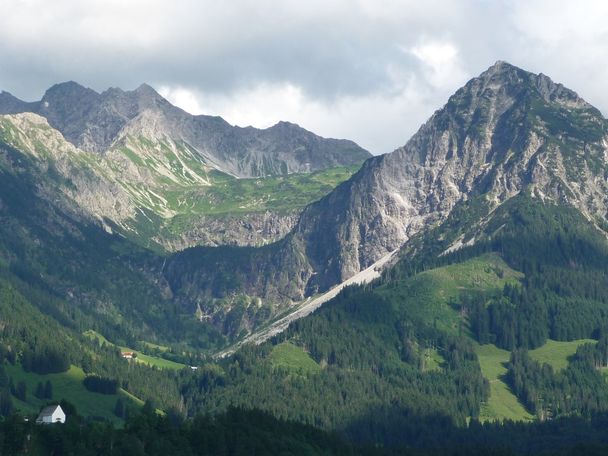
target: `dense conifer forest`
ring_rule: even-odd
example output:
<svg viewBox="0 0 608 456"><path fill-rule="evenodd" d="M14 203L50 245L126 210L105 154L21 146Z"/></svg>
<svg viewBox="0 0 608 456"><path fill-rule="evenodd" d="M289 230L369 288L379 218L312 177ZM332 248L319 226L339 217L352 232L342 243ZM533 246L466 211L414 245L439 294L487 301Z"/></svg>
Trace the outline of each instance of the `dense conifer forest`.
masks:
<svg viewBox="0 0 608 456"><path fill-rule="evenodd" d="M441 448L466 448L462 454L535 454L539 452L566 454L585 444L585 452L601 451L605 442L597 427L608 409L604 372L607 360L608 286L605 269L608 253L604 236L574 210L543 204L522 195L495 213L474 245L439 256L445 248L437 238L442 226L420 241L417 255L402 260L372 285L349 287L314 314L291 325L287 331L259 346L245 346L228 359L178 358L196 363L198 369L167 370L123 359L117 346L84 336L39 311L16 285L0 279L0 303L4 324L0 330L0 352L5 366L0 373L0 413L5 417L2 426L4 448L16 448L30 431L38 448L64 454L154 454L182 449L182 454L243 454L257 447L260 454L276 454L277 448L285 448L285 454L371 454L370 444L378 454L445 454ZM87 437L76 439L71 424L61 428L32 428L20 421L22 403L30 397L50 401L62 400L42 379L69 370L72 365L84 369L84 386L94 394L115 394L122 389L147 404L142 415L141 406L122 397L111 404L116 423L91 422L94 417L77 418L79 432ZM490 384L482 374L476 350L479 344L494 344L511 352L505 382L537 423L488 423L480 411L490 394ZM585 338L597 341L581 346L560 371L529 357L528 351L544 345L549 339L566 341ZM16 369L43 377L33 388L8 374ZM436 282L447 267L450 275L463 276L465 286ZM207 436L202 444L203 427L224 438ZM266 434L255 427L262 424L269 427ZM576 432L563 430L572 425Z"/></svg>
<svg viewBox="0 0 608 456"><path fill-rule="evenodd" d="M217 363L208 363L183 383L182 390L188 410L224 410L233 403L247 408L260 407L279 417L296 420L329 430L336 430L352 441L373 442L385 446L421 443L421 435L444 434L452 425L464 427L479 418L480 406L488 397L490 387L480 372L474 345L490 343L513 351L506 380L521 402L539 421L569 416L591 416L608 410L602 368L606 366L604 329L608 322L608 283L605 270L608 254L604 236L573 210L541 204L522 195L494 216L486 229L488 233L499 233L481 239L476 245L447 255L420 257L408 263L404 261L388 275L371 286L350 288L310 317L296 322L284 333L264 345L243 349L230 359ZM424 297L424 289L411 299L402 301L397 291L425 271L448 265L458 265L489 253L498 254L512 270L523 272L521 280L507 282L502 288L461 290L432 318L420 319L418 304ZM559 340L594 338L600 343L581 346L562 372L527 358L526 351L543 345L549 338ZM272 354L285 344L293 344L322 369L301 369L277 365ZM499 281L505 270L489 271ZM442 324L454 316L452 327Z"/></svg>

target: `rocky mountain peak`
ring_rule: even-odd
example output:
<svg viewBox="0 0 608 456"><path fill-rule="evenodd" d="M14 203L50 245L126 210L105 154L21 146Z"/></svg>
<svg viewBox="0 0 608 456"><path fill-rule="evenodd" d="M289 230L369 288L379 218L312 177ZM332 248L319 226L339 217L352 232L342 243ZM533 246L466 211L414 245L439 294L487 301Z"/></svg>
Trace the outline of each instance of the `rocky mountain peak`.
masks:
<svg viewBox="0 0 608 456"><path fill-rule="evenodd" d="M444 107L436 112L404 146L389 154L369 160L358 173L323 199L306 210L296 228L314 272L307 284L310 294L345 280L407 242L417 233L445 220L457 203L480 197L492 209L525 189L538 198L574 205L591 220L606 220L608 212L607 152L606 148L607 122L598 111L573 92L544 75L537 75L500 61L456 91Z"/></svg>
<svg viewBox="0 0 608 456"><path fill-rule="evenodd" d="M55 84L48 89L43 97L43 99L46 97L69 96L73 95L94 94L98 96L99 94L92 89L86 87L72 80L67 81Z"/></svg>
<svg viewBox="0 0 608 456"><path fill-rule="evenodd" d="M118 88L110 88L100 94L73 81L69 81L55 85L48 89L40 103L29 104L13 100L6 96L0 99L0 113L35 112L47 118L50 125L61 132L68 141L84 151L96 153L108 153L112 147L123 147L129 134L151 140L162 139L177 144L185 144L199 155L198 160L208 164L223 172L239 177L253 177L315 171L330 167L357 164L370 157L369 153L351 141L322 138L294 124L284 122L268 129L244 128L234 127L220 117L200 115L194 116L171 104L148 84L143 84L133 91L124 91Z"/></svg>
<svg viewBox="0 0 608 456"><path fill-rule="evenodd" d="M529 72L503 61L498 61L477 77L472 79L460 90L454 96L458 96L460 92L475 91L479 94L487 94L493 91L498 95L508 95L528 93L540 96L546 103L557 103L572 107L581 108L592 107L573 91L554 81L544 73L536 74Z"/></svg>
<svg viewBox="0 0 608 456"><path fill-rule="evenodd" d="M142 95L140 96L144 96L161 97L158 93L153 87L146 83L141 83L135 90L136 93Z"/></svg>
<svg viewBox="0 0 608 456"><path fill-rule="evenodd" d="M40 103L40 114L49 118L51 125L56 121L64 124L63 118L67 116L71 121L75 120L73 117L82 115L96 103L100 100L100 95L92 89L83 86L73 81L69 81L53 85L46 91Z"/></svg>
<svg viewBox="0 0 608 456"><path fill-rule="evenodd" d="M291 122L285 121L279 121L274 125L269 128L274 129L284 129L297 128L295 129L300 128L297 124Z"/></svg>

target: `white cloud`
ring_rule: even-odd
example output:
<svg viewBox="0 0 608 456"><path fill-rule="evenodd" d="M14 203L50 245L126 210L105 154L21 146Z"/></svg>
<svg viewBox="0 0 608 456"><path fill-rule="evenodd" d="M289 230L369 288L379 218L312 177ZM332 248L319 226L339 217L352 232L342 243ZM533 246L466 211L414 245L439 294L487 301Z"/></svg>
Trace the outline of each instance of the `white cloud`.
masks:
<svg viewBox="0 0 608 456"><path fill-rule="evenodd" d="M287 119L326 136L351 138L379 154L402 145L421 123L470 77L474 77L499 58L536 72L543 72L574 89L607 113L608 93L604 88L608 79L608 3L603 1L529 0L337 0L329 2L322 0L233 0L224 3L211 0L55 0L50 8L48 0L0 0L0 87L28 100L39 98L46 88L59 81L74 80L99 90L115 85L129 90L144 81L160 89L165 96L189 112L222 115L231 123L263 127Z"/></svg>
<svg viewBox="0 0 608 456"><path fill-rule="evenodd" d="M359 143L375 153L391 152L398 144L404 143L420 124L419 115L430 115L424 95L411 84L405 86L401 92L390 94L376 94L368 96L344 97L327 102L307 99L301 88L289 84L279 85L264 84L254 88L225 95L199 93L194 89L164 86L159 88L159 93L168 99L172 103L193 114L221 113L223 118L233 125L266 128L286 119L326 137L353 138L353 131L368 131L367 137L361 137ZM370 119L378 119L382 122L372 123L374 130L370 132Z"/></svg>
<svg viewBox="0 0 608 456"><path fill-rule="evenodd" d="M454 81L460 81L465 77L465 73L462 69L460 63L457 49L452 43L444 42L429 42L413 47L410 52L424 64L425 68L424 73L428 81L436 88L443 88L451 86Z"/></svg>
<svg viewBox="0 0 608 456"><path fill-rule="evenodd" d="M189 113L194 115L205 114L205 111L201 105L198 98L193 91L180 87L174 87L165 85L156 88L159 94L161 95L174 105L179 107Z"/></svg>

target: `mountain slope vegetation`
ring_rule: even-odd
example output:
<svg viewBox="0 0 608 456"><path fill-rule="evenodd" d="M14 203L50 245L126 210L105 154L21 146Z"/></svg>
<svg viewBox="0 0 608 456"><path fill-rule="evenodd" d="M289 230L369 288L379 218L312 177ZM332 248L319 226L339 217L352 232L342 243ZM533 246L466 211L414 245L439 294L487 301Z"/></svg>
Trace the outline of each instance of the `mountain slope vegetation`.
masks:
<svg viewBox="0 0 608 456"><path fill-rule="evenodd" d="M194 376L187 395L195 409L222 409L229 404L260 407L276 415L305 422L343 433L348 437L390 445L415 443L421 429L446 429L453 424L462 426L470 419L546 419L548 409L555 417L606 411L607 404L603 398L608 389L598 383L605 358L581 345L563 373L554 372L551 366L527 362L527 349L545 346L549 338L581 344L580 338L602 338L608 306L604 293L608 246L605 235L575 209L545 203L522 193L494 211L483 227L475 227L476 243L441 256L444 249L437 237L444 225L422 237L420 254L406 256L372 286L348 288L311 316L293 323L287 331L259 347L243 348L230 359L204 368ZM287 342L303 349L322 368L320 372L295 376L270 362L275 348ZM505 349L497 374L480 367L478 344L493 343ZM578 378L576 393L566 385L562 396L553 384L569 385ZM536 384L534 378L541 369L547 377L546 384ZM536 397L522 384L542 393L542 399L529 400ZM566 394L571 398L563 405Z"/></svg>

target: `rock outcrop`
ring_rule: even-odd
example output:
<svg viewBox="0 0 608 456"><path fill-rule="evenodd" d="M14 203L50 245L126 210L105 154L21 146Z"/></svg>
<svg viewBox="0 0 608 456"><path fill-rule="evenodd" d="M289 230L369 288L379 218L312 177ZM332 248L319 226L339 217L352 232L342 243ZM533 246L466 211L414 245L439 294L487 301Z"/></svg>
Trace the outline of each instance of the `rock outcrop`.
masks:
<svg viewBox="0 0 608 456"><path fill-rule="evenodd" d="M191 226L183 230L176 238L168 239L161 236L153 239L168 250L174 252L200 245L209 246L260 246L275 242L285 237L294 227L299 219L300 211L285 213L270 211L217 216L203 215L190 222Z"/></svg>

